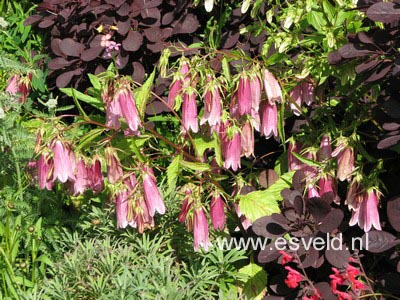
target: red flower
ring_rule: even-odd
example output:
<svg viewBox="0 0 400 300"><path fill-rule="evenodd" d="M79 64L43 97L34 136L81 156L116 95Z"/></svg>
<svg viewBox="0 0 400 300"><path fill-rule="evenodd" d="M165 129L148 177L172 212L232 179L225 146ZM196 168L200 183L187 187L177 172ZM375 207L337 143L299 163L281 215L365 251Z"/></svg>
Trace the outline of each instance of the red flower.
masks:
<svg viewBox="0 0 400 300"><path fill-rule="evenodd" d="M281 264L284 265L292 261L293 261L293 257L284 251L282 250L278 252L282 255L282 257Z"/></svg>
<svg viewBox="0 0 400 300"><path fill-rule="evenodd" d="M303 275L302 275L297 271L288 266L286 266L285 269L289 272L285 280L284 281L285 283L288 287L293 289L298 287L299 283L300 282L304 279Z"/></svg>

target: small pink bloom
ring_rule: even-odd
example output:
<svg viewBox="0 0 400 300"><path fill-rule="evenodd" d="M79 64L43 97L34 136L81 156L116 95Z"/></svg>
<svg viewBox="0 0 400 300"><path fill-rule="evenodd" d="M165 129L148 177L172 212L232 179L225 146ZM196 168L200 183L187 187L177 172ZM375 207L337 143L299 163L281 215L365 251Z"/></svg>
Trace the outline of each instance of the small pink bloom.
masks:
<svg viewBox="0 0 400 300"><path fill-rule="evenodd" d="M271 105L269 101L264 101L264 103L262 103L261 110L261 134L265 136L267 139L273 136L276 138L278 137L278 117L277 106L275 105Z"/></svg>
<svg viewBox="0 0 400 300"><path fill-rule="evenodd" d="M353 148L343 143L340 143L336 149L332 152L332 156L337 158L338 165L337 174L337 178L341 181L347 180L349 181L355 168L355 156Z"/></svg>
<svg viewBox="0 0 400 300"><path fill-rule="evenodd" d="M96 193L97 193L101 192L104 188L104 177L102 171L100 159L96 157L94 160L92 165L90 169L90 176L89 180L91 181L90 184L91 189Z"/></svg>
<svg viewBox="0 0 400 300"><path fill-rule="evenodd" d="M240 116L239 112L238 101L237 93L236 92L232 94L230 101L229 114L232 119L236 119L239 120L241 116Z"/></svg>
<svg viewBox="0 0 400 300"><path fill-rule="evenodd" d="M186 196L183 202L180 213L178 217L178 221L182 223L185 223L186 221L186 227L188 231L191 231L193 226L192 221L194 221L190 218L189 217L190 212L192 211L193 203L191 196L192 191L190 189L186 189L185 194Z"/></svg>
<svg viewBox="0 0 400 300"><path fill-rule="evenodd" d="M165 214L165 206L162 198L156 184L156 179L153 172L152 168L145 166L143 168L143 186L145 199L149 212L150 216L153 217L156 211L161 214Z"/></svg>
<svg viewBox="0 0 400 300"><path fill-rule="evenodd" d="M240 158L241 154L241 140L239 131L234 132L232 137L229 137L224 128L224 133L223 131L221 135L222 145L222 153L225 161L223 166L227 169L232 168L233 171L237 171L237 169L241 167L241 162Z"/></svg>
<svg viewBox="0 0 400 300"><path fill-rule="evenodd" d="M287 286L292 289L297 288L299 284L304 278L299 272L288 266L285 266L285 269L290 273L288 273L286 278L284 281Z"/></svg>
<svg viewBox="0 0 400 300"><path fill-rule="evenodd" d="M57 178L61 183L65 183L68 179L73 181L75 178L74 174L75 160L72 150L65 144L58 140L53 143L53 148L52 148L54 155L54 159L53 157L54 163L53 180L54 182Z"/></svg>
<svg viewBox="0 0 400 300"><path fill-rule="evenodd" d="M347 193L346 202L345 202L349 207L349 209L354 210L356 210L358 206L361 202L363 198L362 191L362 187L358 180L356 178L350 183L349 188Z"/></svg>
<svg viewBox="0 0 400 300"><path fill-rule="evenodd" d="M5 92L6 92L10 94L12 96L16 95L19 91L19 77L18 75L14 75L9 79Z"/></svg>
<svg viewBox="0 0 400 300"><path fill-rule="evenodd" d="M302 147L302 145L298 142L293 142L293 141L289 143L288 150L288 161L289 169L290 171L299 170L303 168L304 164L297 158L292 154L295 153L300 155L300 154Z"/></svg>
<svg viewBox="0 0 400 300"><path fill-rule="evenodd" d="M153 217L149 214L148 208L143 198L139 198L141 199L136 200L135 218L135 222L136 222L139 233L143 233L145 229L149 229L153 227L154 227L154 221Z"/></svg>
<svg viewBox="0 0 400 300"><path fill-rule="evenodd" d="M220 195L216 193L212 198L210 206L210 213L211 221L215 230L223 230L225 225L226 217L224 209L225 205Z"/></svg>
<svg viewBox="0 0 400 300"><path fill-rule="evenodd" d="M120 104L121 112L128 125L131 130L135 132L138 131L140 125L141 127L141 122L139 116L132 93L127 87L121 89L116 93L115 97L119 103Z"/></svg>
<svg viewBox="0 0 400 300"><path fill-rule="evenodd" d="M168 96L168 106L172 109L174 108L175 104L175 100L177 96L181 93L182 88L182 84L181 80L177 79L171 84Z"/></svg>
<svg viewBox="0 0 400 300"><path fill-rule="evenodd" d="M332 149L330 139L328 135L324 135L321 142L319 151L318 152L317 156L319 161L321 161L321 162L331 158L332 154Z"/></svg>
<svg viewBox="0 0 400 300"><path fill-rule="evenodd" d="M200 122L200 125L203 125L206 121L211 126L215 126L221 123L221 102L219 90L217 86L214 86L212 90L208 90L205 92L204 99L204 114Z"/></svg>
<svg viewBox="0 0 400 300"><path fill-rule="evenodd" d="M75 179L69 182L69 186L70 192L74 195L72 196L77 196L84 193L86 189L89 185L89 179L87 169L85 162L81 159L80 159L77 164L77 169L75 175Z"/></svg>
<svg viewBox="0 0 400 300"><path fill-rule="evenodd" d="M331 192L335 194L337 193L336 189L337 191L336 185L332 176L328 175L325 176L320 178L318 182L319 192L320 190L320 195Z"/></svg>
<svg viewBox="0 0 400 300"><path fill-rule="evenodd" d="M290 107L293 113L298 116L301 114L301 108L303 103L308 104L306 105L311 105L314 100L314 88L312 84L305 81L304 81L300 83L295 87L294 87L290 93L290 97L292 98L293 102L290 103Z"/></svg>
<svg viewBox="0 0 400 300"><path fill-rule="evenodd" d="M320 196L320 195L317 188L314 186L310 184L308 188L308 198L312 198L316 197L319 198Z"/></svg>
<svg viewBox="0 0 400 300"><path fill-rule="evenodd" d="M119 120L122 116L121 108L120 105L119 101L115 100L112 100L106 103L106 126L117 130L121 127Z"/></svg>
<svg viewBox="0 0 400 300"><path fill-rule="evenodd" d="M256 75L250 79L250 84L251 98L252 102L251 107L255 112L258 112L261 101L261 83L258 76Z"/></svg>
<svg viewBox="0 0 400 300"><path fill-rule="evenodd" d="M365 192L364 196L362 201L353 213L352 217L349 223L351 227L352 226L358 223L359 226L366 232L370 231L373 226L376 230L381 230L380 220L378 208L380 195L380 192L372 188Z"/></svg>
<svg viewBox="0 0 400 300"><path fill-rule="evenodd" d="M238 101L238 111L240 116L251 113L252 103L252 98L250 81L248 77L244 75L239 79L238 91L237 95Z"/></svg>
<svg viewBox="0 0 400 300"><path fill-rule="evenodd" d="M197 251L201 247L206 251L208 251L209 246L211 246L211 244L209 240L209 236L208 223L206 217L202 208L197 208L194 212L193 230L194 238L194 250Z"/></svg>
<svg viewBox="0 0 400 300"><path fill-rule="evenodd" d="M255 156L254 155L254 131L251 125L250 121L246 121L241 130L241 154L247 157Z"/></svg>
<svg viewBox="0 0 400 300"><path fill-rule="evenodd" d="M292 261L293 261L293 257L284 251L282 250L278 252L282 255L282 257L281 264L284 265Z"/></svg>
<svg viewBox="0 0 400 300"><path fill-rule="evenodd" d="M235 203L233 205L243 227L246 231L251 225L252 227L252 222L242 213L239 207L240 206ZM239 229L239 227L237 227L236 226L235 231L238 231Z"/></svg>
<svg viewBox="0 0 400 300"><path fill-rule="evenodd" d="M118 192L118 193L116 197L116 208L117 224L117 228L126 228L128 225L128 219L127 221L128 215L128 202L129 202L128 198L128 194L126 190L125 190Z"/></svg>
<svg viewBox="0 0 400 300"><path fill-rule="evenodd" d="M44 153L42 153L39 160L38 165L38 184L40 189L44 189L51 190L53 187L54 181L50 178L52 178L53 166L53 160L48 154Z"/></svg>
<svg viewBox="0 0 400 300"><path fill-rule="evenodd" d="M183 99L182 115L182 119L184 127L184 131L188 131L191 130L195 133L197 133L199 129L197 117L198 117L197 107L196 100L196 96L194 91L190 91L190 92L184 94Z"/></svg>
<svg viewBox="0 0 400 300"><path fill-rule="evenodd" d="M116 183L116 182L122 178L123 174L123 172L121 164L118 158L117 154L113 148L109 147L108 146L105 150L105 154L107 169L108 181L112 184Z"/></svg>
<svg viewBox="0 0 400 300"><path fill-rule="evenodd" d="M282 91L280 86L277 80L274 76L269 70L265 69L264 68L263 75L264 86L268 101L271 105L275 105L276 102L281 102L282 100Z"/></svg>

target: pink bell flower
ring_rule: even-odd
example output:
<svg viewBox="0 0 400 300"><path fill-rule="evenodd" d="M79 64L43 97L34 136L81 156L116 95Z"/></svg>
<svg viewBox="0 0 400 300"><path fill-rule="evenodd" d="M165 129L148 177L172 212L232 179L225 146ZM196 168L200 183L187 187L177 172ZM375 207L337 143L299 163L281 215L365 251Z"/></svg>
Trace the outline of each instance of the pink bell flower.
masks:
<svg viewBox="0 0 400 300"><path fill-rule="evenodd" d="M182 87L182 82L180 79L176 79L171 85L169 91L167 103L170 108L173 109L175 105L175 100L177 96L181 93Z"/></svg>
<svg viewBox="0 0 400 300"><path fill-rule="evenodd" d="M241 154L247 157L247 158L253 156L254 156L254 131L251 125L250 121L246 121L241 130Z"/></svg>
<svg viewBox="0 0 400 300"><path fill-rule="evenodd" d="M123 172L121 164L118 158L117 154L113 148L109 147L108 146L105 150L105 154L107 169L108 181L112 184L114 184L123 177Z"/></svg>
<svg viewBox="0 0 400 300"><path fill-rule="evenodd" d="M362 202L358 204L358 207L353 212L352 218L349 223L350 226L353 226L357 224L366 232L370 231L372 227L378 230L382 230L380 223L379 211L378 210L379 200L381 193L375 189L372 188L365 192Z"/></svg>
<svg viewBox="0 0 400 300"><path fill-rule="evenodd" d="M226 217L224 209L225 205L219 193L216 193L212 198L210 205L210 213L211 221L215 230L223 230L225 225Z"/></svg>
<svg viewBox="0 0 400 300"><path fill-rule="evenodd" d="M54 182L57 178L61 183L65 183L68 180L75 180L74 172L75 164L76 164L74 155L72 151L66 144L61 142L60 140L56 140L53 144L53 148L52 149L54 154L53 159L54 162L53 179Z"/></svg>
<svg viewBox="0 0 400 300"><path fill-rule="evenodd" d="M209 240L209 234L208 223L202 207L195 209L194 214L193 228L194 242L194 250L197 252L201 246L205 251L208 251L208 249L211 245L210 241Z"/></svg>
<svg viewBox="0 0 400 300"><path fill-rule="evenodd" d="M330 139L328 135L324 135L321 142L319 152L318 150L317 156L319 161L321 161L321 162L331 158L332 156L332 150L331 143Z"/></svg>
<svg viewBox="0 0 400 300"><path fill-rule="evenodd" d="M204 114L200 122L200 126L207 122L211 126L215 126L220 124L221 120L221 100L218 86L214 86L206 91L204 97Z"/></svg>
<svg viewBox="0 0 400 300"><path fill-rule="evenodd" d="M54 181L51 179L54 165L53 163L53 159L47 154L46 153L42 153L39 160L37 167L38 167L38 184L40 189L44 189L51 190L53 187Z"/></svg>
<svg viewBox="0 0 400 300"><path fill-rule="evenodd" d="M353 172L355 168L355 156L353 148L343 143L340 143L338 147L332 152L332 156L337 158L338 169L337 170L337 178L341 181L350 180Z"/></svg>
<svg viewBox="0 0 400 300"><path fill-rule="evenodd" d="M275 105L276 102L281 102L282 100L282 91L280 86L277 80L274 76L269 70L265 69L264 68L263 75L264 86L268 101L271 105Z"/></svg>
<svg viewBox="0 0 400 300"><path fill-rule="evenodd" d="M149 214L152 218L156 211L161 214L164 214L166 209L163 200L156 184L156 179L153 172L152 168L145 166L143 168L143 185L145 200L148 208Z"/></svg>
<svg viewBox="0 0 400 300"><path fill-rule="evenodd" d="M277 106L275 105L271 105L269 101L264 101L264 103L262 103L261 110L261 134L263 135L268 139L273 136L276 138L278 137L278 117Z"/></svg>
<svg viewBox="0 0 400 300"><path fill-rule="evenodd" d="M90 188L96 193L97 193L101 192L104 188L104 176L102 172L102 169L100 160L97 156L94 160L92 165L88 174L90 174L89 181L90 179Z"/></svg>
<svg viewBox="0 0 400 300"><path fill-rule="evenodd" d="M239 80L237 97L238 101L238 111L240 116L242 116L246 114L250 115L252 106L252 100L251 87L249 78L245 75L243 75Z"/></svg>
<svg viewBox="0 0 400 300"><path fill-rule="evenodd" d="M237 171L241 166L241 162L240 158L241 154L241 142L240 133L237 129L230 138L229 134L226 131L226 124L221 133L222 147L222 151L223 157L225 161L223 166L227 169L231 168L233 171Z"/></svg>
<svg viewBox="0 0 400 300"><path fill-rule="evenodd" d="M90 183L86 165L84 161L81 159L78 160L77 166L74 180L69 182L69 189L73 196L77 196L83 194L87 188L88 188Z"/></svg>
<svg viewBox="0 0 400 300"><path fill-rule="evenodd" d="M183 95L183 100L182 115L182 119L184 127L184 131L186 132L187 131L192 130L192 132L197 133L199 129L199 126L197 118L198 116L196 100L196 95L194 91L189 91Z"/></svg>
<svg viewBox="0 0 400 300"><path fill-rule="evenodd" d="M123 88L119 90L118 90L115 96L115 99L117 99L120 105L121 112L130 129L135 132L138 131L139 127L141 124L140 118L136 106L134 98L131 91L126 87Z"/></svg>

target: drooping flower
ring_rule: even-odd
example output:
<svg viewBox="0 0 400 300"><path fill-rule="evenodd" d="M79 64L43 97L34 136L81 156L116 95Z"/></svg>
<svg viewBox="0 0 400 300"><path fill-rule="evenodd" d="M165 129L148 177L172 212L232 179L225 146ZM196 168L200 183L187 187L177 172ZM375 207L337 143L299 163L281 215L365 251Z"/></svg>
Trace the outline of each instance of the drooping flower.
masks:
<svg viewBox="0 0 400 300"><path fill-rule="evenodd" d="M337 193L337 186L335 181L332 177L331 175L327 174L326 175L321 177L318 182L319 192L319 193L321 196L326 193L333 193L334 198L334 202L337 204L340 204L340 199Z"/></svg>
<svg viewBox="0 0 400 300"><path fill-rule="evenodd" d="M135 101L131 91L125 83L124 86L116 92L115 98L119 103L122 115L126 121L130 129L136 133L141 125L141 123L137 108L136 107Z"/></svg>
<svg viewBox="0 0 400 300"><path fill-rule="evenodd" d="M143 186L145 199L148 210L151 217L153 217L156 211L161 214L165 214L165 206L163 200L156 184L156 179L153 172L152 168L147 166L143 166Z"/></svg>
<svg viewBox="0 0 400 300"><path fill-rule="evenodd" d="M354 211L351 219L349 223L350 226L353 226L357 224L366 232L370 231L372 227L378 230L382 230L381 228L378 207L379 203L379 199L381 194L379 191L374 188L369 188L364 194L362 202L358 203L358 207Z"/></svg>
<svg viewBox="0 0 400 300"><path fill-rule="evenodd" d="M128 191L124 190L119 192L118 193L116 197L116 208L117 224L117 228L121 228L122 229L127 227L129 222L128 221Z"/></svg>
<svg viewBox="0 0 400 300"><path fill-rule="evenodd" d="M264 101L261 105L261 134L265 136L267 139L273 136L276 138L278 137L278 117L277 106L275 105L271 105L269 101Z"/></svg>
<svg viewBox="0 0 400 300"><path fill-rule="evenodd" d="M69 146L65 143L61 142L60 140L56 140L53 144L52 150L54 154L53 159L54 163L53 176L53 180L54 182L57 178L61 183L65 183L68 179L73 181L75 179L74 172L74 168L76 163L75 161L75 157L72 151Z"/></svg>
<svg viewBox="0 0 400 300"><path fill-rule="evenodd" d="M194 250L197 251L201 247L206 251L208 251L208 249L211 245L210 241L209 240L209 233L208 224L203 208L202 209L201 207L194 210L193 228L194 240Z"/></svg>
<svg viewBox="0 0 400 300"><path fill-rule="evenodd" d="M332 154L332 149L330 139L328 135L324 135L323 137L320 145L320 149L318 150L317 157L320 162L321 160L321 162L331 158Z"/></svg>
<svg viewBox="0 0 400 300"><path fill-rule="evenodd" d="M203 125L206 121L211 126L215 126L221 123L221 100L218 86L216 86L216 85L211 88L206 90L205 94L204 95L204 114L200 122L200 125Z"/></svg>
<svg viewBox="0 0 400 300"><path fill-rule="evenodd" d="M249 219L242 213L238 204L235 203L233 204L236 212L238 216L243 228L246 230L251 226L252 226L252 223L250 219ZM235 231L238 231L239 229L239 227L237 227L236 226Z"/></svg>
<svg viewBox="0 0 400 300"><path fill-rule="evenodd" d="M290 107L293 113L298 117L301 113L301 108L303 103L308 104L306 105L311 105L314 100L314 88L312 84L308 82L304 81L303 81L293 88L289 94L293 102L290 103Z"/></svg>
<svg viewBox="0 0 400 300"><path fill-rule="evenodd" d="M301 149L302 149L302 145L298 142L291 141L289 144L288 149L288 161L289 169L290 171L301 170L304 165L300 160L293 155L293 153L300 155Z"/></svg>
<svg viewBox="0 0 400 300"><path fill-rule="evenodd" d="M214 0L205 0L204 5L205 5L205 9L207 12L211 12L213 9L214 4Z"/></svg>
<svg viewBox="0 0 400 300"><path fill-rule="evenodd" d="M241 154L247 157L255 156L254 155L254 131L250 122L250 121L247 120L243 126L241 130Z"/></svg>
<svg viewBox="0 0 400 300"><path fill-rule="evenodd" d="M251 77L250 82L251 100L252 100L251 105L252 110L253 110L258 113L261 101L261 83L258 76L256 75L255 75Z"/></svg>
<svg viewBox="0 0 400 300"><path fill-rule="evenodd" d="M189 215L192 210L193 205L192 192L188 187L185 191L185 196L181 209L180 213L178 217L178 221L182 223L186 223L186 230L191 231L193 227L193 220Z"/></svg>
<svg viewBox="0 0 400 300"><path fill-rule="evenodd" d="M251 87L249 78L245 75L243 75L239 80L237 96L238 102L238 111L240 116L242 116L246 114L250 115L252 106L252 98Z"/></svg>
<svg viewBox="0 0 400 300"><path fill-rule="evenodd" d="M111 184L114 184L123 177L123 172L122 167L116 152L115 149L111 147L107 147L105 150L105 155L107 168L107 172L108 180Z"/></svg>
<svg viewBox="0 0 400 300"><path fill-rule="evenodd" d="M19 76L15 74L16 75L13 75L9 78L8 83L5 90L9 95L13 96L17 94L19 90Z"/></svg>
<svg viewBox="0 0 400 300"><path fill-rule="evenodd" d="M226 123L221 131L222 148L222 152L224 160L224 167L227 169L232 168L233 171L237 171L237 169L241 167L241 162L240 158L241 154L241 143L240 132L236 129L232 128L232 132L228 133L229 128L225 128L228 126Z"/></svg>
<svg viewBox="0 0 400 300"><path fill-rule="evenodd" d="M71 192L73 196L77 196L84 193L87 188L88 188L90 184L89 175L87 171L87 167L83 159L79 159L76 170L75 175L75 179L71 181L68 182L70 192Z"/></svg>
<svg viewBox="0 0 400 300"><path fill-rule="evenodd" d="M332 152L332 157L337 157L338 168L337 171L337 178L341 181L347 180L349 181L355 168L354 161L355 163L355 156L353 148L347 144L346 140L342 139L344 140L339 141L338 144L337 148Z"/></svg>
<svg viewBox="0 0 400 300"><path fill-rule="evenodd" d="M308 198L315 198L313 197L319 198L320 196L320 194L318 190L314 185L310 184L308 187Z"/></svg>
<svg viewBox="0 0 400 300"><path fill-rule="evenodd" d="M20 93L19 103L25 103L31 87L32 75L30 72L29 74L25 76L21 76L16 74L13 75L9 80L5 91L11 95L11 96L15 96L18 93Z"/></svg>
<svg viewBox="0 0 400 300"><path fill-rule="evenodd" d="M106 104L106 126L107 126L116 130L117 130L121 127L119 120L122 116L122 114L120 105L119 101L113 99Z"/></svg>
<svg viewBox="0 0 400 300"><path fill-rule="evenodd" d="M94 157L92 165L88 172L90 175L89 179L90 181L90 187L93 191L93 192L97 193L101 192L104 188L104 177L102 172L101 163L100 159L98 157Z"/></svg>
<svg viewBox="0 0 400 300"><path fill-rule="evenodd" d="M211 221L215 230L223 230L225 225L226 217L224 209L225 205L219 193L216 193L212 198L210 205L210 213Z"/></svg>
<svg viewBox="0 0 400 300"><path fill-rule="evenodd" d="M175 100L177 96L181 93L182 87L182 82L180 79L176 79L171 85L169 91L167 103L170 108L173 109L175 105Z"/></svg>
<svg viewBox="0 0 400 300"><path fill-rule="evenodd" d="M38 184L40 189L44 189L51 190L53 187L54 182L52 179L53 165L54 167L53 160L48 153L42 153L39 160L38 165Z"/></svg>
<svg viewBox="0 0 400 300"><path fill-rule="evenodd" d="M288 272L286 279L284 281L285 283L288 287L293 289L298 287L300 281L304 280L303 274L302 276L299 272L288 266L285 266L285 268Z"/></svg>
<svg viewBox="0 0 400 300"><path fill-rule="evenodd" d="M280 86L277 80L274 76L269 70L265 69L264 69L263 73L263 77L264 85L265 90L269 104L273 105L277 102L281 103L282 99L282 91Z"/></svg>
<svg viewBox="0 0 400 300"><path fill-rule="evenodd" d="M198 116L196 100L196 95L194 91L190 90L185 93L183 97L182 115L182 119L184 127L184 132L191 130L195 133L197 133L199 129L198 121L197 118Z"/></svg>

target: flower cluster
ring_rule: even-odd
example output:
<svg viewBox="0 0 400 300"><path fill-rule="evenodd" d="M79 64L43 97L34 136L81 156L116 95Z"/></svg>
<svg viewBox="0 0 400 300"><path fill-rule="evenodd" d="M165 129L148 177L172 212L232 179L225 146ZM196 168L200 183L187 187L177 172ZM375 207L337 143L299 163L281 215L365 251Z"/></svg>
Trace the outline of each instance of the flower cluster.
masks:
<svg viewBox="0 0 400 300"><path fill-rule="evenodd" d="M32 75L30 72L28 75L24 76L16 74L12 75L9 80L5 92L12 96L20 95L19 96L18 101L21 103L25 103L29 94L31 87Z"/></svg>
<svg viewBox="0 0 400 300"><path fill-rule="evenodd" d="M329 275L331 288L333 293L337 296L339 300L349 300L353 299L358 298L360 291L366 288L366 285L358 280L357 278L360 274L360 270L352 265L348 264L345 270L339 271L336 267L332 267L333 274ZM338 289L338 285L350 285L352 291L348 292L345 292Z"/></svg>

